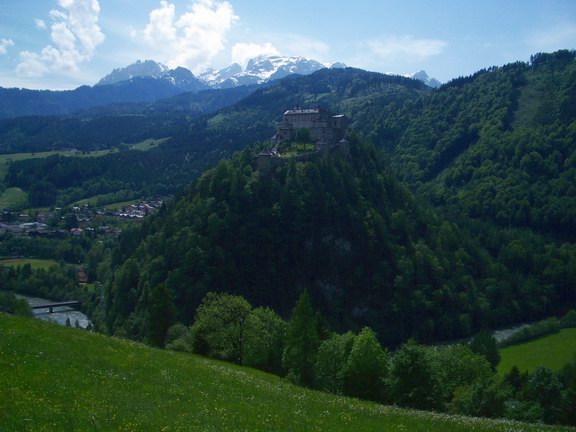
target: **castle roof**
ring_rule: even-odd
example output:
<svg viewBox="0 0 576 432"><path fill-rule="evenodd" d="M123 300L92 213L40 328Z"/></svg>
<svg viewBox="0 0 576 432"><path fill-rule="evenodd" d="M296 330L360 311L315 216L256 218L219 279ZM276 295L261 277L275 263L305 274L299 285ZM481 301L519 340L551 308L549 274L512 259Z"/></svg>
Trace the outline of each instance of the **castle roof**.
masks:
<svg viewBox="0 0 576 432"><path fill-rule="evenodd" d="M285 111L284 115L291 114L315 114L320 112L320 109L307 109L295 108L293 109L292 109Z"/></svg>

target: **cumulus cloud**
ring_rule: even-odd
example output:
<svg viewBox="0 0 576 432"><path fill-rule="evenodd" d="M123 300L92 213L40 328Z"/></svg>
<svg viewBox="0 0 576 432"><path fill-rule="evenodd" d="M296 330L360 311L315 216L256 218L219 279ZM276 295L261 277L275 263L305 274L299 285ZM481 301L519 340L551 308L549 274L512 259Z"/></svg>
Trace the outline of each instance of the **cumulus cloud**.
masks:
<svg viewBox="0 0 576 432"><path fill-rule="evenodd" d="M149 21L143 31L134 33L134 37L141 37L143 42L155 50L155 56L161 61L171 67L184 66L195 72L203 71L215 56L224 49L227 35L232 26L238 19L229 1L211 0L197 0L192 3L187 13L177 16L175 5L163 0L158 8L151 11L149 15Z"/></svg>
<svg viewBox="0 0 576 432"><path fill-rule="evenodd" d="M47 29L47 26L44 20L40 19L34 19L36 27L39 30L43 30Z"/></svg>
<svg viewBox="0 0 576 432"><path fill-rule="evenodd" d="M399 58L409 61L421 61L431 57L442 53L447 45L447 42L437 39L419 39L412 36L389 36L368 41L367 46L371 54L377 57L381 60L393 60Z"/></svg>
<svg viewBox="0 0 576 432"><path fill-rule="evenodd" d="M9 48L13 46L14 46L14 41L11 39L7 39L4 38L0 39L0 55L6 54Z"/></svg>
<svg viewBox="0 0 576 432"><path fill-rule="evenodd" d="M16 69L18 73L27 76L42 76L50 72L75 72L79 70L80 64L91 59L97 46L103 42L105 37L98 24L98 19L100 11L98 0L58 0L58 4L61 9L56 9L49 12L52 22L50 29L50 38L52 43L43 48L40 53L26 51L20 52L20 62ZM37 19L36 24L40 28L38 23Z"/></svg>
<svg viewBox="0 0 576 432"><path fill-rule="evenodd" d="M237 43L233 46L232 51L232 62L242 65L244 68L249 60L260 55L272 56L273 55L280 55L280 52L269 42L265 42L267 43L261 45L253 43Z"/></svg>

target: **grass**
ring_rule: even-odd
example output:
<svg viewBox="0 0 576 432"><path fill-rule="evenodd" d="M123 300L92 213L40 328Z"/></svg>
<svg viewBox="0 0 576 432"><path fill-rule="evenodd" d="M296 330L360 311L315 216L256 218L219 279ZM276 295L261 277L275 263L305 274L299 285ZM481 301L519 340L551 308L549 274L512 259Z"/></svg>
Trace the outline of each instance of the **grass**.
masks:
<svg viewBox="0 0 576 432"><path fill-rule="evenodd" d="M308 431L548 431L564 429L511 422L470 418L394 408L299 388L277 377L253 370L207 359L193 355L163 351L101 335L55 325L31 319L14 317L0 313L0 428L4 431Z"/></svg>
<svg viewBox="0 0 576 432"><path fill-rule="evenodd" d="M0 260L0 266L7 266L14 267L21 266L26 264L30 264L33 269L47 269L57 264L57 262L53 260L41 259L32 259L27 258L23 259L12 259Z"/></svg>
<svg viewBox="0 0 576 432"><path fill-rule="evenodd" d="M106 209L111 210L115 210L123 208L141 201L141 198L132 200L123 201L107 204L103 206ZM97 206L100 198L108 196L104 194L102 195L98 195L88 198L83 199L68 205L73 206L82 206L86 204L93 206Z"/></svg>
<svg viewBox="0 0 576 432"><path fill-rule="evenodd" d="M109 210L117 210L137 203L143 200L139 199L133 199L135 200L124 201L105 205L104 208L108 209Z"/></svg>
<svg viewBox="0 0 576 432"><path fill-rule="evenodd" d="M547 336L521 344L500 349L501 361L498 367L498 372L502 375L510 371L515 364L520 371L533 371L537 366L542 365L557 371L561 369L565 364L573 360L576 353L576 328L562 329L559 333Z"/></svg>
<svg viewBox="0 0 576 432"><path fill-rule="evenodd" d="M155 139L151 138L143 141L139 143L134 144L130 146L130 149L136 150L147 151L154 147L163 143L169 139L168 136L167 138Z"/></svg>
<svg viewBox="0 0 576 432"><path fill-rule="evenodd" d="M7 188L0 196L0 208L7 208L16 209L24 207L27 205L27 194L22 189L15 187Z"/></svg>

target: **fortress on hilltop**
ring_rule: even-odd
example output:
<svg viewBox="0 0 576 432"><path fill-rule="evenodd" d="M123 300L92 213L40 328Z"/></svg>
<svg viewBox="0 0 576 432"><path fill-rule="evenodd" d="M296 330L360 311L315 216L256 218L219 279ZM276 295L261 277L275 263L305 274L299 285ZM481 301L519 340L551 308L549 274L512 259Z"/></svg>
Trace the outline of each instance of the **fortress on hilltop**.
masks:
<svg viewBox="0 0 576 432"><path fill-rule="evenodd" d="M344 138L348 127L348 120L346 116L342 114L334 115L328 111L322 108L312 109L303 109L298 107L285 111L282 122L277 125L277 132L271 141L293 141L299 129L308 129L313 143L321 143L325 145L335 144Z"/></svg>
<svg viewBox="0 0 576 432"><path fill-rule="evenodd" d="M346 155L349 155L349 143L346 139L348 124L348 118L342 114L334 114L324 108L306 109L297 106L284 112L282 122L278 123L276 133L271 140L273 147L263 151L255 157L255 167L261 174L268 175L273 168L283 162L288 158L293 158L299 161L308 161L331 152L337 151ZM303 135L313 147L299 151L298 145L294 143Z"/></svg>

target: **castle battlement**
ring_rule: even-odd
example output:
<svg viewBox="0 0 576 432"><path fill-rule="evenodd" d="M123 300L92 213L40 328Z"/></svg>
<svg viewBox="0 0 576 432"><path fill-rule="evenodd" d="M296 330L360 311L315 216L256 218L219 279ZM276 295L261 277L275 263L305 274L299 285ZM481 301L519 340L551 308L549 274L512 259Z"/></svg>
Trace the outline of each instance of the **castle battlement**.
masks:
<svg viewBox="0 0 576 432"><path fill-rule="evenodd" d="M308 131L311 142L314 146L314 150L288 156L298 161L306 162L335 151L347 155L349 154L349 143L345 138L348 125L348 118L342 114L333 114L327 110L321 108L313 109L305 109L297 107L284 112L282 122L278 123L276 133L272 138L273 147L258 154L254 160L256 168L260 174L267 175L277 166L288 159L281 149L285 145L295 142L298 132L304 128Z"/></svg>
<svg viewBox="0 0 576 432"><path fill-rule="evenodd" d="M321 108L311 109L304 109L296 106L295 108L285 111L283 115L283 121L277 125L277 130L276 135L272 138L273 142L293 141L299 129L306 129L310 132L310 137L313 143L321 142L325 145L335 144L345 137L348 126L348 120L346 116L342 114L333 114L327 110Z"/></svg>

